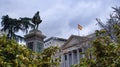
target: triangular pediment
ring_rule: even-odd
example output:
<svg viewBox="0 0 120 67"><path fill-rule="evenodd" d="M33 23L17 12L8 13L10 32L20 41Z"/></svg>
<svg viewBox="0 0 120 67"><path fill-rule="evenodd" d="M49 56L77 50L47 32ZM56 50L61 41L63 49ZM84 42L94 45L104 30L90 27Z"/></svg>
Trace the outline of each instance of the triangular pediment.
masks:
<svg viewBox="0 0 120 67"><path fill-rule="evenodd" d="M68 39L66 43L60 48L63 49L63 50L68 48L80 45L82 45L82 43L87 41L89 39L87 37L83 37L74 35L71 35Z"/></svg>
<svg viewBox="0 0 120 67"><path fill-rule="evenodd" d="M80 40L80 36L71 35L68 40L62 47L62 49L63 49L74 46L78 44Z"/></svg>

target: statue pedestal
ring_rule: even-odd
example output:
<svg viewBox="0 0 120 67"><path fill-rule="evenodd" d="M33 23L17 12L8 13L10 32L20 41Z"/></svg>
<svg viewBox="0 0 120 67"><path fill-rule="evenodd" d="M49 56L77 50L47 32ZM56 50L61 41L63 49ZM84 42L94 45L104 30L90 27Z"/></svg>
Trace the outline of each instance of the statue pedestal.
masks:
<svg viewBox="0 0 120 67"><path fill-rule="evenodd" d="M46 36L44 36L40 30L32 30L28 33L30 34L25 35L25 39L27 47L36 52L42 52L43 50L44 44L43 46L44 42L44 38L46 38Z"/></svg>

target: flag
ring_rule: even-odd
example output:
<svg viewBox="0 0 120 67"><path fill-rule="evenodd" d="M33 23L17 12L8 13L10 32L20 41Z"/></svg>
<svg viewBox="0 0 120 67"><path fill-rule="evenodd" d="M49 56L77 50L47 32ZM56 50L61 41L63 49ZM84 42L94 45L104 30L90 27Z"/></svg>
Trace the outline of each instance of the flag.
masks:
<svg viewBox="0 0 120 67"><path fill-rule="evenodd" d="M78 29L82 30L82 26L78 24Z"/></svg>

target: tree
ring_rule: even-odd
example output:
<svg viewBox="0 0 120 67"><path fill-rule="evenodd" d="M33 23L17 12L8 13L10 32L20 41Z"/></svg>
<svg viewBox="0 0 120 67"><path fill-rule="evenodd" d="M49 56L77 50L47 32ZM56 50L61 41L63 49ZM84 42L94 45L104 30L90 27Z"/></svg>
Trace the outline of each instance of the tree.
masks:
<svg viewBox="0 0 120 67"><path fill-rule="evenodd" d="M21 28L23 29L20 29L24 32L28 33L28 31L31 27L32 30L34 28L34 24L31 23L31 18L25 17L24 18L20 18L19 21L21 24Z"/></svg>
<svg viewBox="0 0 120 67"><path fill-rule="evenodd" d="M52 59L54 59L50 56L54 55L54 54L58 48L56 47L52 47L45 49L42 53L38 53L34 52L33 51L29 49L25 46L20 45L14 40L7 39L5 35L1 37L0 38L0 67L44 67L57 66L58 62L53 61L52 63Z"/></svg>
<svg viewBox="0 0 120 67"><path fill-rule="evenodd" d="M97 18L96 21L97 19L98 23L100 26L101 27L106 30L106 35L109 35L112 40L115 41L116 41L116 36L118 33L117 34L115 28L112 28L116 25L118 25L120 28L120 7L115 7L117 8L111 7L115 10L114 11L111 15L110 13L110 17L107 21L105 25L101 20Z"/></svg>
<svg viewBox="0 0 120 67"><path fill-rule="evenodd" d="M24 37L17 35L16 33L20 31L20 30L24 32L24 31L27 32L30 27L33 28L34 26L35 25L31 24L29 20L31 19L25 17L25 18L16 19L10 18L7 14L6 16L2 16L2 19L1 24L2 28L1 31L5 32L7 36L8 39L15 39L16 41L20 41L24 40Z"/></svg>
<svg viewBox="0 0 120 67"><path fill-rule="evenodd" d="M60 65L59 64L58 60L60 59L58 58L54 58L55 53L60 49L58 47L50 46L52 47L48 47L48 48L43 51L45 52L42 52L43 57L42 58L43 63L44 62L42 66L43 67L50 67L51 66L52 67ZM49 65L48 62L51 62Z"/></svg>
<svg viewBox="0 0 120 67"><path fill-rule="evenodd" d="M80 64L74 65L72 66L77 67L120 67L120 23L119 25L120 21L120 7L118 8L113 8L115 11L114 10L115 14L111 15L110 14L110 19L107 20L107 24L106 25L101 22L101 21L97 19L98 22L103 29L99 30L97 30L95 31L96 37L92 42L91 46L92 44L91 48L88 49L86 53L90 56L91 54L92 56L92 58L83 58L80 60Z"/></svg>
<svg viewBox="0 0 120 67"><path fill-rule="evenodd" d="M2 36L1 38L0 36L0 67L22 67L29 66L29 63L31 65L35 65L33 64L35 61L35 60L31 58L30 54L31 55L34 55L34 52L33 52L25 47L25 46L20 45L16 42L13 40L7 39L6 36Z"/></svg>

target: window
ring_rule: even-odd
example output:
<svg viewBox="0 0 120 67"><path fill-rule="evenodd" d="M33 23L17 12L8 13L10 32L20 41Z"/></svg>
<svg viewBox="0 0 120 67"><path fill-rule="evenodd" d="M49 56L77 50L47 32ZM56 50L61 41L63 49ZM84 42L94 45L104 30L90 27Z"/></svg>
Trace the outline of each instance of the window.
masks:
<svg viewBox="0 0 120 67"><path fill-rule="evenodd" d="M27 47L32 50L33 50L33 42L29 42L31 43L28 43Z"/></svg>
<svg viewBox="0 0 120 67"><path fill-rule="evenodd" d="M65 60L67 60L67 55L65 55Z"/></svg>
<svg viewBox="0 0 120 67"><path fill-rule="evenodd" d="M43 44L39 42L37 42L37 52L42 52L43 48Z"/></svg>
<svg viewBox="0 0 120 67"><path fill-rule="evenodd" d="M59 62L61 62L61 56L58 57L60 58Z"/></svg>

